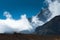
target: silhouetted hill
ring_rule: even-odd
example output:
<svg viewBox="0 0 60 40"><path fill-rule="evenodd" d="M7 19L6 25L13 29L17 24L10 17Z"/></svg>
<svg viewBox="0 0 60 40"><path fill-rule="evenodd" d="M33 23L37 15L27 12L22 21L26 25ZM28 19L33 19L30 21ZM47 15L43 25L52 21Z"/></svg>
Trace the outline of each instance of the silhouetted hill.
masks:
<svg viewBox="0 0 60 40"><path fill-rule="evenodd" d="M37 33L35 34L44 35L60 35L60 16L57 16L53 18L53 19L42 26L37 27L35 32Z"/></svg>
<svg viewBox="0 0 60 40"><path fill-rule="evenodd" d="M60 36L55 35L47 36L34 35L30 34L22 34L18 33L20 34L14 33L16 34L0 34L0 40L60 40Z"/></svg>

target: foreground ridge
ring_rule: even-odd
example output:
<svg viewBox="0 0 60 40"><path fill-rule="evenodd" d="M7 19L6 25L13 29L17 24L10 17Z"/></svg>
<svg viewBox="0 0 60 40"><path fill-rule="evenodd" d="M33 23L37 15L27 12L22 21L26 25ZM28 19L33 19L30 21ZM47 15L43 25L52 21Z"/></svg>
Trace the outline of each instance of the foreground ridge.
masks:
<svg viewBox="0 0 60 40"><path fill-rule="evenodd" d="M0 40L60 40L60 36L54 35L43 36L39 35L35 35L29 34L31 35L27 34L20 34L14 33L16 34L0 34Z"/></svg>

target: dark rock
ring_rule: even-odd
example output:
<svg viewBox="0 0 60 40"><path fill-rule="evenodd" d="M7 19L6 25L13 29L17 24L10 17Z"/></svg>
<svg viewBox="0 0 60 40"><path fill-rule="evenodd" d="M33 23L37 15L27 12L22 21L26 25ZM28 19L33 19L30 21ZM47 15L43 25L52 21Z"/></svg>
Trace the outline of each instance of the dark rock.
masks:
<svg viewBox="0 0 60 40"><path fill-rule="evenodd" d="M43 8L40 13L37 14L37 16L39 19L40 20L44 22L49 18L50 18L52 14L49 10L48 8Z"/></svg>
<svg viewBox="0 0 60 40"><path fill-rule="evenodd" d="M37 27L35 31L37 33L35 34L44 35L60 35L60 16L57 16L54 18L53 19L42 26Z"/></svg>

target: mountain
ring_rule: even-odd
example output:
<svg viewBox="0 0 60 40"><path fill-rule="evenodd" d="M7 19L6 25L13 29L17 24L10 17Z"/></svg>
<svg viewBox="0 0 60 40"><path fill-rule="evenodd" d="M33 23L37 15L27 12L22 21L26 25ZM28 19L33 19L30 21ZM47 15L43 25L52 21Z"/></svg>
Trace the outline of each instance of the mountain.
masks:
<svg viewBox="0 0 60 40"><path fill-rule="evenodd" d="M43 8L40 13L37 14L37 16L39 19L39 20L44 22L51 17L52 13L50 12L48 8Z"/></svg>
<svg viewBox="0 0 60 40"><path fill-rule="evenodd" d="M60 35L60 16L57 16L53 18L53 19L46 23L42 26L37 27L35 31L37 33L35 34L42 35Z"/></svg>
<svg viewBox="0 0 60 40"><path fill-rule="evenodd" d="M48 3L48 7L47 8L43 8L39 14L37 16L41 22L42 20L44 24L41 26L37 27L35 31L37 33L35 34L44 35L60 35L60 9L59 11L60 5L59 6L60 2L59 0L46 0Z"/></svg>

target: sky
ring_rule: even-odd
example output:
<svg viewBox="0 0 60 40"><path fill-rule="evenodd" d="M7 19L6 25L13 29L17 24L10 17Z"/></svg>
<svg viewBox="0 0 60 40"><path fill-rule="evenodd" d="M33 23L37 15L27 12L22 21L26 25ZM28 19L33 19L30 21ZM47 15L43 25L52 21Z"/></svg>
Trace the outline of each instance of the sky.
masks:
<svg viewBox="0 0 60 40"><path fill-rule="evenodd" d="M36 27L33 27L32 22L31 23L29 21L28 18L32 18L32 16L35 16L36 14L39 13L42 7L45 5L43 3L44 3L44 0L0 0L0 33L5 33L6 32L8 33L14 31L14 32L21 32L21 33L24 33L25 32L26 33L27 30L29 34L35 31L34 30ZM14 19L18 19L18 20L14 20ZM26 14L26 15L23 15L23 14ZM11 15L13 16L11 17ZM21 17L21 20L20 17ZM11 13L9 14L9 13ZM5 14L3 15L3 14ZM6 15L4 16L4 15ZM26 17L26 16L28 16ZM6 19L6 18L8 18ZM5 17L6 16L6 17ZM3 20L4 19L4 20ZM26 31L25 30L26 30Z"/></svg>
<svg viewBox="0 0 60 40"><path fill-rule="evenodd" d="M0 0L0 19L5 19L4 15L3 17L3 12L6 11L10 12L13 18L15 19L19 19L20 17L20 15L26 14L28 19L29 18L30 18L35 15L40 11L43 6L43 1L45 0Z"/></svg>

